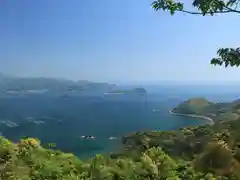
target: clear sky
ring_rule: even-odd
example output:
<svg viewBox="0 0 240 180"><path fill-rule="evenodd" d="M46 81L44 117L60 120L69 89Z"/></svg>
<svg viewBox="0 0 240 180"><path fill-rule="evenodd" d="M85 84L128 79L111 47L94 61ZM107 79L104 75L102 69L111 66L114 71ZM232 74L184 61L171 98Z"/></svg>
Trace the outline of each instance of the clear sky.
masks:
<svg viewBox="0 0 240 180"><path fill-rule="evenodd" d="M6 0L0 2L0 73L22 76L33 76L56 77L72 79L112 82L159 82L164 81L193 82L232 81L239 80L240 74L240 69L234 68L226 69L212 66L208 63L219 47L237 47L239 43L240 15L221 15L214 17L201 17L181 14L177 13L174 17L165 12L155 12L150 8L151 0L26 0Z"/></svg>

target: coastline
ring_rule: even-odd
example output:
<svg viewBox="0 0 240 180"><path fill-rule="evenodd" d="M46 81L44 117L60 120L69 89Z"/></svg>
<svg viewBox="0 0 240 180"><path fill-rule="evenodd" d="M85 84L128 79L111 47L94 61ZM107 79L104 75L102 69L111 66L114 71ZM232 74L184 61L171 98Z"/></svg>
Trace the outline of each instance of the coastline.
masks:
<svg viewBox="0 0 240 180"><path fill-rule="evenodd" d="M172 115L180 116L184 116L196 118L203 119L209 121L209 123L207 124L214 125L214 122L212 118L205 116L198 115L192 114L187 114L175 113L170 110L169 109L169 113Z"/></svg>

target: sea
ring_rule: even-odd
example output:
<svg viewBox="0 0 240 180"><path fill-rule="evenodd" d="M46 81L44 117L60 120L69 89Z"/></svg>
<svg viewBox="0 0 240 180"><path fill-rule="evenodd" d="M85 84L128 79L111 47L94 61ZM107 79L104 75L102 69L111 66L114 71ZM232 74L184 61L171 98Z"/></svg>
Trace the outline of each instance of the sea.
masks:
<svg viewBox="0 0 240 180"><path fill-rule="evenodd" d="M34 137L39 138L44 147L55 145L57 147L51 147L68 153L72 153L83 159L95 156L97 154L106 154L118 151L121 147L121 137L131 133L140 131L163 130L174 130L189 126L195 126L208 123L208 121L189 117L177 116L171 115L168 111L187 99L194 97L204 97L214 102L221 101L229 101L236 100L239 96L239 87L226 86L198 85L170 85L167 86L155 85L142 86L148 91L147 95L118 95L84 96L76 96L67 98L43 96L30 96L14 98L0 98L0 133L4 136L17 143L21 138L30 137ZM86 135L95 136L95 140L84 140L80 137ZM109 137L117 137L110 141Z"/></svg>

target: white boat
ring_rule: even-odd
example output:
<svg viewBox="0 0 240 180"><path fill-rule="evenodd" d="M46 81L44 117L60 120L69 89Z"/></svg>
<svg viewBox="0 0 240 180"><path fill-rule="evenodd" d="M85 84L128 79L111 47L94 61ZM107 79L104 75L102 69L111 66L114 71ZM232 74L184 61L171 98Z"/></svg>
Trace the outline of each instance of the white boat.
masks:
<svg viewBox="0 0 240 180"><path fill-rule="evenodd" d="M95 139L95 137L93 136L81 136L81 139L87 140L90 139Z"/></svg>

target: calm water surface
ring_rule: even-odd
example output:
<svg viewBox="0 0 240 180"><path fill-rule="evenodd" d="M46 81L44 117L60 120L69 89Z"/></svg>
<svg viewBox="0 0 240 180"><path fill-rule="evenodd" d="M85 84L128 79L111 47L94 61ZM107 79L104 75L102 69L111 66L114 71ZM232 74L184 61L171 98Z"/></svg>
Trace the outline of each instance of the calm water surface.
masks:
<svg viewBox="0 0 240 180"><path fill-rule="evenodd" d="M0 123L0 131L5 136L16 142L20 137L33 136L39 138L44 144L51 142L55 142L58 148L66 152L71 152L81 157L87 157L95 155L97 153L107 153L115 150L120 146L120 137L131 132L150 130L169 130L178 129L187 126L194 126L206 123L206 121L190 118L170 115L168 111L184 100L198 94L177 94L171 95L167 93L163 94L150 93L148 96L140 96L130 97L120 96L86 97L71 97L67 99L59 98L45 98L33 97L29 98L1 99L0 104L0 120L8 119L20 125L16 127L8 127ZM86 141L79 139L83 135L91 135L96 136L96 140ZM205 96L214 100L223 99L222 95L205 94ZM109 140L110 135L118 138L116 140ZM224 96L224 98L229 100L235 96ZM40 124L34 123L36 120L45 122Z"/></svg>

